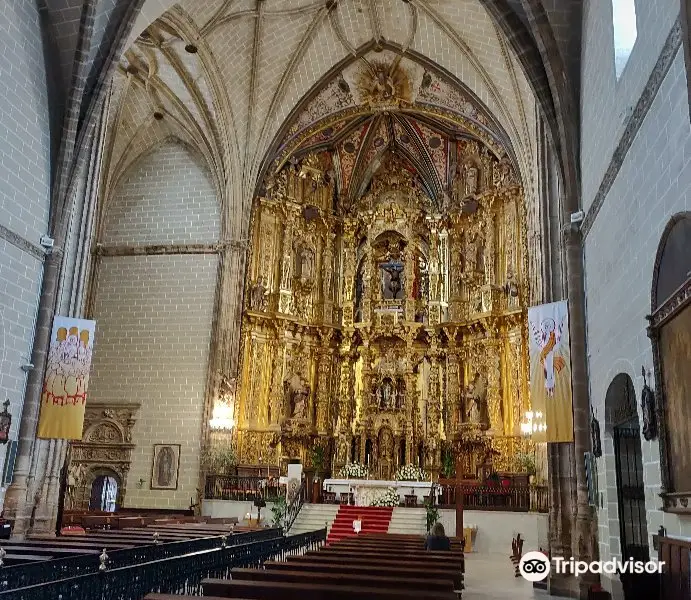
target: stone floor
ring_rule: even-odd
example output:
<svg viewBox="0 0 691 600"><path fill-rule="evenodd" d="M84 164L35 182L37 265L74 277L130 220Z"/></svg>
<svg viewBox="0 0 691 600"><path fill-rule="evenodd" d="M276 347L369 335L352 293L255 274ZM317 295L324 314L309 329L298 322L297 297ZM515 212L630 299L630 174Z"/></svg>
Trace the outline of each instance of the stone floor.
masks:
<svg viewBox="0 0 691 600"><path fill-rule="evenodd" d="M465 589L462 597L472 600L506 599L515 600L567 600L557 596L551 596L542 590L534 590L533 585L521 577L515 578L514 573L514 567L507 555L483 553L471 553L466 555Z"/></svg>

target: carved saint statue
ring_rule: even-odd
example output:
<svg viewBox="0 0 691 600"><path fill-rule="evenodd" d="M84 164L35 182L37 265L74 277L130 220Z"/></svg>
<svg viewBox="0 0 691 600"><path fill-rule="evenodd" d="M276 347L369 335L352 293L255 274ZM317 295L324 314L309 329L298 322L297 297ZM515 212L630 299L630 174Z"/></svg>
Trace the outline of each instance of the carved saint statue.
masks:
<svg viewBox="0 0 691 600"><path fill-rule="evenodd" d="M602 455L601 435L599 422L594 413L592 406L591 407L591 437L592 449L593 455L597 458L601 457Z"/></svg>
<svg viewBox="0 0 691 600"><path fill-rule="evenodd" d="M294 374L289 378L284 381L284 394L285 402L289 410L290 417L294 419L306 419L310 389L299 376Z"/></svg>
<svg viewBox="0 0 691 600"><path fill-rule="evenodd" d="M378 390L378 403L380 408L385 409L392 409L396 407L397 392L391 380L387 376L384 380Z"/></svg>
<svg viewBox="0 0 691 600"><path fill-rule="evenodd" d="M85 474L86 476L86 467L81 463L77 464L71 463L68 469L67 482L67 504L69 507L76 508L77 494L78 488L83 485Z"/></svg>
<svg viewBox="0 0 691 600"><path fill-rule="evenodd" d="M487 392L487 383L486 379L481 373L477 372L471 385L465 395L466 399L466 422L481 424L484 420L486 412L485 408Z"/></svg>
<svg viewBox="0 0 691 600"><path fill-rule="evenodd" d="M256 283L252 287L250 297L250 308L253 310L260 311L265 309L266 305L266 299L267 289L261 276Z"/></svg>
<svg viewBox="0 0 691 600"><path fill-rule="evenodd" d="M300 279L303 282L309 282L313 280L314 276L314 253L312 249L307 246L302 246L299 252L298 259L299 257Z"/></svg>
<svg viewBox="0 0 691 600"><path fill-rule="evenodd" d="M464 185L465 196L473 196L477 193L478 189L478 170L473 164L466 166L465 173L465 187Z"/></svg>
<svg viewBox="0 0 691 600"><path fill-rule="evenodd" d="M283 261L282 273L281 282L281 288L285 290L290 289L290 281L292 273L292 261L286 256L284 256Z"/></svg>
<svg viewBox="0 0 691 600"><path fill-rule="evenodd" d="M657 420L655 410L655 394L648 385L644 366L642 372L644 379L644 387L641 396L641 404L643 420L643 427L642 432L645 439L649 441L656 438L658 434L657 429Z"/></svg>
<svg viewBox="0 0 691 600"><path fill-rule="evenodd" d="M453 199L457 202L461 202L465 194L465 188L463 174L461 165L457 165L452 182L452 193Z"/></svg>

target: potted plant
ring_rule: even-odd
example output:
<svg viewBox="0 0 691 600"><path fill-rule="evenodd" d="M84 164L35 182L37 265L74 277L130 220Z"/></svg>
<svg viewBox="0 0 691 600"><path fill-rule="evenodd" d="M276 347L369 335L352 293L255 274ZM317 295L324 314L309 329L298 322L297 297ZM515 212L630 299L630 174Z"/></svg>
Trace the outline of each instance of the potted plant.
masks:
<svg viewBox="0 0 691 600"><path fill-rule="evenodd" d="M324 448L320 446L316 446L311 449L311 462L314 469L314 477L315 481L319 481L320 476L323 472L325 467L325 457Z"/></svg>
<svg viewBox="0 0 691 600"><path fill-rule="evenodd" d="M441 472L444 478L451 479L455 474L455 463L453 454L450 449L445 449L442 455L442 463Z"/></svg>
<svg viewBox="0 0 691 600"><path fill-rule="evenodd" d="M536 465L535 458L533 453L518 453L515 458L516 468L518 472L525 473L529 476L529 483L533 484L535 479L536 471Z"/></svg>
<svg viewBox="0 0 691 600"><path fill-rule="evenodd" d="M214 475L236 475L237 458L231 446L219 446L213 445L207 447L202 454L201 461L202 468L207 474Z"/></svg>
<svg viewBox="0 0 691 600"><path fill-rule="evenodd" d="M285 519L287 510L287 505L286 498L284 495L280 495L271 507L271 511L273 516L273 523L274 527L280 528L284 527L285 523Z"/></svg>
<svg viewBox="0 0 691 600"><path fill-rule="evenodd" d="M437 507L430 501L425 501L426 517L426 526L427 532L428 534L436 522L437 523L439 519L439 511Z"/></svg>

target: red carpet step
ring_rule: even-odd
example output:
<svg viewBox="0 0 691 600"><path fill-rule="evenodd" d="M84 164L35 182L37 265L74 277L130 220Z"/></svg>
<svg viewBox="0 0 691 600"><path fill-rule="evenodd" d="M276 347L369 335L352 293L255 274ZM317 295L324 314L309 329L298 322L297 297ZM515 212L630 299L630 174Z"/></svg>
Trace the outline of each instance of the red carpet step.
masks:
<svg viewBox="0 0 691 600"><path fill-rule="evenodd" d="M341 505L339 509L328 536L327 540L327 544L349 537L356 535L353 529L353 521L359 517L362 524L361 534L372 533L387 533L393 510L391 507L362 507Z"/></svg>

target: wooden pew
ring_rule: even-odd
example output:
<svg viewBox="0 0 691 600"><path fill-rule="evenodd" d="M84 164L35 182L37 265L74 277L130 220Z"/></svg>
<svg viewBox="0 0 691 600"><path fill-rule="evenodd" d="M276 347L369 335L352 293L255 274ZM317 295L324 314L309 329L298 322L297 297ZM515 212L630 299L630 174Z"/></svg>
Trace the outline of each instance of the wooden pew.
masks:
<svg viewBox="0 0 691 600"><path fill-rule="evenodd" d="M409 577L415 579L428 577L436 579L446 579L452 582L454 589L461 590L463 586L463 578L457 569L431 568L415 568L388 566L384 568L374 564L354 564L347 562L330 563L310 561L306 559L286 562L268 561L264 563L264 568L272 570L286 570L290 571L297 570L314 573L318 572L325 573L341 573L354 576L361 575L366 576L370 575L379 576L384 574L402 579Z"/></svg>
<svg viewBox="0 0 691 600"><path fill-rule="evenodd" d="M53 556L49 555L42 555L38 558L36 555L28 554L21 554L7 553L4 558L4 562L6 566L12 566L16 565L49 560L53 560Z"/></svg>
<svg viewBox="0 0 691 600"><path fill-rule="evenodd" d="M392 589L383 589L364 586L344 586L336 584L302 583L293 583L273 581L246 581L215 579L206 579L201 582L204 596L210 595L227 598L249 598L255 600L275 600L279 597L283 600L351 600L355 599L370 600L456 600L456 595L451 592Z"/></svg>
<svg viewBox="0 0 691 600"><path fill-rule="evenodd" d="M437 569L441 568L451 573L455 573L461 576L463 572L459 565L448 564L444 564L436 562L424 562L414 559L409 560L391 559L388 557L380 558L375 563L383 568L428 569ZM375 562L370 557L352 557L346 558L333 555L305 555L304 558L307 562L334 564L341 564L345 563L355 565L371 565ZM287 561L291 562L303 559L303 557L287 557Z"/></svg>
<svg viewBox="0 0 691 600"><path fill-rule="evenodd" d="M441 592L452 592L454 588L453 581L445 577L438 579L429 576L421 578L415 578L408 576L403 578L387 575L385 570L378 571L379 575L365 574L330 573L322 571L307 571L299 570L296 566L296 570L250 569L244 569L238 568L231 571L232 580L267 581L277 581L293 583L308 583L368 587L379 589L402 589L433 590Z"/></svg>
<svg viewBox="0 0 691 600"><path fill-rule="evenodd" d="M362 559L372 561L377 561L382 559L393 560L415 561L425 564L441 564L451 566L456 566L462 570L464 567L464 558L461 556L453 556L446 552L433 552L419 551L409 552L405 551L401 552L397 552L392 550L375 552L376 551L368 552L357 550L352 551L333 549L326 547L319 551L310 551L305 553L305 556L330 556L337 560L350 559Z"/></svg>

